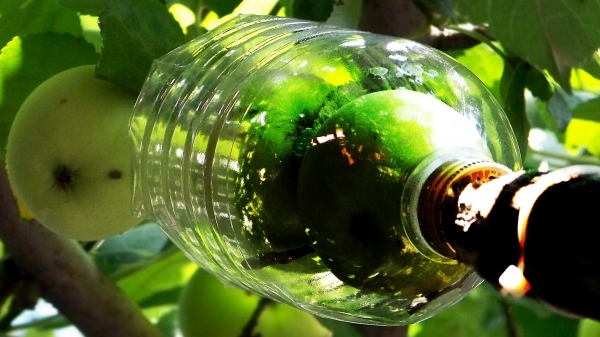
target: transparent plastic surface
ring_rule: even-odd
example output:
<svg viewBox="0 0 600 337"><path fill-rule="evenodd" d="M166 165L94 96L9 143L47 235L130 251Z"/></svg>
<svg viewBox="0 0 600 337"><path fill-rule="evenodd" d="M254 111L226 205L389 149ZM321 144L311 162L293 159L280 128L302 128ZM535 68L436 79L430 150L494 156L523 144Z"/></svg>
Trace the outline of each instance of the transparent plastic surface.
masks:
<svg viewBox="0 0 600 337"><path fill-rule="evenodd" d="M400 217L400 199L406 181L419 162L434 151L451 147L467 147L513 169L519 169L519 153L506 117L484 85L470 72L443 53L410 41L280 17L240 16L157 60L139 96L131 123L131 135L135 146L134 201L139 216L157 220L165 232L190 258L226 282L325 317L366 324L397 325L418 322L459 300L481 281L468 266L456 263L439 263L425 258L404 234ZM375 234L369 231L370 215L380 220ZM415 96L426 105L404 105ZM357 214L356 206L365 203L371 205ZM436 112L425 112L430 103ZM373 108L378 101L382 109Z"/></svg>

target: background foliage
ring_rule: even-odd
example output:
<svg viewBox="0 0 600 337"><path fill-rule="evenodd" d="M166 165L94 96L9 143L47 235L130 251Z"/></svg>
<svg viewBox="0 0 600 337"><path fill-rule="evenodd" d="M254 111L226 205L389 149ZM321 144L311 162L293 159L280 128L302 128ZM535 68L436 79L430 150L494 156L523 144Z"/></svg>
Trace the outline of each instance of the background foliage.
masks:
<svg viewBox="0 0 600 337"><path fill-rule="evenodd" d="M138 91L153 59L215 27L237 13L250 13L292 16L352 28L370 28L365 11L375 3L393 8L402 2L413 12L401 13L385 33L394 34L394 25L402 26L411 17L421 24L410 28L406 37L438 46L437 40L451 37L457 41L451 48L441 48L473 71L486 85L503 106L519 140L526 168L553 168L580 163L600 164L600 4L600 0L480 0L418 0L408 1L342 0L188 0L45 0L1 0L0 8L0 158L4 156L7 134L15 114L25 97L41 82L60 71L79 65L97 63L99 76L119 84L132 91ZM167 336L176 336L179 330L177 322L179 294L197 268L180 253L153 223L146 223L122 235L97 243L82 243L101 271L117 284ZM495 337L532 336L600 336L600 324L589 320L580 321L559 316L539 304L503 298L485 284L448 311L408 329L408 336L425 337L442 335ZM78 335L68 320L40 300L34 312L12 305L20 292L7 292L6 285L10 276L10 254L6 252L0 275L0 298L3 304L0 314L0 332L15 336L47 336ZM319 319L320 324L334 336L358 336L378 333L347 324ZM123 45L132 46L125 51Z"/></svg>

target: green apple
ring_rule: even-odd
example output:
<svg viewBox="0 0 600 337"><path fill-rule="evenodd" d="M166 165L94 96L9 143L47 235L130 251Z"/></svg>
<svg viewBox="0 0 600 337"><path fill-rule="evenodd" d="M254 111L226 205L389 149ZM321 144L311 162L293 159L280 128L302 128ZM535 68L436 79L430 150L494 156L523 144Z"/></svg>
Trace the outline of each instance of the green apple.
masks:
<svg viewBox="0 0 600 337"><path fill-rule="evenodd" d="M414 295L438 290L462 277L468 269L461 265L440 265L435 267L413 247L405 236L401 222L400 204L405 182L415 167L427 156L437 150L447 147L462 146L485 150L485 144L474 124L443 102L429 95L404 89L371 93L358 98L343 106L322 125L303 159L298 178L298 205L301 222L306 226L309 240L321 259L341 281L359 289L390 295Z"/></svg>
<svg viewBox="0 0 600 337"><path fill-rule="evenodd" d="M213 276L203 269L198 269L180 294L179 303L179 321L181 331L184 337L238 337L260 301L260 297L244 290L230 287L227 288Z"/></svg>
<svg viewBox="0 0 600 337"><path fill-rule="evenodd" d="M96 78L93 64L70 69L51 77L35 89L24 102L15 118L8 137L6 164L10 182L17 196L38 221L51 230L67 237L83 241L103 239L122 232L136 225L141 220L132 216L132 174L130 142L128 136L129 119L136 100L135 96L106 81Z"/></svg>
<svg viewBox="0 0 600 337"><path fill-rule="evenodd" d="M205 270L199 269L181 292L179 300L179 323L183 337L237 337L241 335L242 329L246 326L259 305L260 297L249 292L236 288L225 286ZM279 303L271 303L260 313L257 323L252 332L253 335L259 333L261 337L278 337L282 336L303 337L322 337L331 336L331 332L322 326L313 316L298 309Z"/></svg>
<svg viewBox="0 0 600 337"><path fill-rule="evenodd" d="M246 90L251 101L243 122L244 142L240 158L240 170L236 184L237 205L243 214L248 231L247 235L258 252L281 251L294 249L308 244L303 227L299 220L296 201L297 176L302 157L313 134L319 125L341 105L349 101L353 94L346 87L338 88L318 76L303 74L290 74L286 72L272 72L265 74L264 79L257 79L256 84Z"/></svg>

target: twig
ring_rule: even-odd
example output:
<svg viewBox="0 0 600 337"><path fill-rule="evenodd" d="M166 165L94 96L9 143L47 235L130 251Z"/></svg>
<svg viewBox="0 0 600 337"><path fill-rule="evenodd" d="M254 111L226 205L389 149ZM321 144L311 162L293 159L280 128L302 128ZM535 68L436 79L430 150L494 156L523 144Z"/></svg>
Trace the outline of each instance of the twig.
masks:
<svg viewBox="0 0 600 337"><path fill-rule="evenodd" d="M466 29L457 25L449 25L444 28L456 31L460 33L471 37L484 43L485 43L504 59L506 59L508 56L500 49L486 36L479 31L475 30Z"/></svg>
<svg viewBox="0 0 600 337"><path fill-rule="evenodd" d="M97 269L93 262L78 243L51 232L34 220L21 222L18 211L11 192L4 167L0 171L0 236L22 274L39 284L44 298L50 302L84 334L89 337L109 336L114 337L131 337L135 336L152 337L163 336L161 332L146 319L134 303Z"/></svg>
<svg viewBox="0 0 600 337"><path fill-rule="evenodd" d="M428 38L423 37L419 41L437 49L443 51L447 51L461 49L467 49L475 46L481 43L482 41L473 37L473 36L446 29L440 30L436 28L433 28Z"/></svg>
<svg viewBox="0 0 600 337"><path fill-rule="evenodd" d="M520 335L517 322L516 322L514 317L511 311L510 305L505 298L499 298L498 301L502 310L506 320L506 324L507 332L509 337L519 337Z"/></svg>

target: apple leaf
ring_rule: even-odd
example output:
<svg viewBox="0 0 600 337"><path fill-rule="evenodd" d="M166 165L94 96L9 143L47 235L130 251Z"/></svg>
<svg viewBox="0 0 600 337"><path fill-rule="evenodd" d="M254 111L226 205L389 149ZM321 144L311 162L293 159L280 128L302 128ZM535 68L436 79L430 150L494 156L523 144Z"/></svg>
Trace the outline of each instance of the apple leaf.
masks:
<svg viewBox="0 0 600 337"><path fill-rule="evenodd" d="M139 302L138 305L141 308L148 308L172 304L176 304L178 302L179 296L181 292L184 287L182 286L178 286L173 288L160 291L153 294Z"/></svg>
<svg viewBox="0 0 600 337"><path fill-rule="evenodd" d="M285 8L285 12L286 16L291 17L293 17L293 6L294 0L279 0L278 2L281 6Z"/></svg>
<svg viewBox="0 0 600 337"><path fill-rule="evenodd" d="M600 79L593 76L588 72L582 69L574 69L571 78L571 85L574 91L574 92L581 91L592 93L597 95L600 94Z"/></svg>
<svg viewBox="0 0 600 337"><path fill-rule="evenodd" d="M505 337L510 335L510 328L507 310L503 306L496 291L489 285L484 283L472 292L458 303L423 322L409 326L408 337L439 337L441 331L446 331L451 332L450 336L457 337Z"/></svg>
<svg viewBox="0 0 600 337"><path fill-rule="evenodd" d="M559 132L564 132L572 117L571 109L568 104L565 98L566 93L561 92L560 87L557 87L556 90L548 102L548 111L552 117L554 121Z"/></svg>
<svg viewBox="0 0 600 337"><path fill-rule="evenodd" d="M40 33L15 38L0 51L0 158L4 158L8 133L14 117L25 98L41 83L55 74L76 66L94 64L98 58L93 46L81 39L68 34L46 33Z"/></svg>
<svg viewBox="0 0 600 337"><path fill-rule="evenodd" d="M168 291L175 288L184 286L189 280L198 268L195 264L188 259L182 252L178 251L177 252L155 263L150 266L136 272L117 282L118 286L126 293L128 297L137 302L145 300L160 292Z"/></svg>
<svg viewBox="0 0 600 337"><path fill-rule="evenodd" d="M573 110L573 118L567 127L565 134L565 144L566 148L573 152L577 153L583 148L596 156L600 156L600 98L595 98L579 105Z"/></svg>
<svg viewBox="0 0 600 337"><path fill-rule="evenodd" d="M294 0L293 7L293 11L294 17L307 20L322 22L326 21L330 16L334 8L335 0Z"/></svg>
<svg viewBox="0 0 600 337"><path fill-rule="evenodd" d="M57 0L60 4L77 12L81 14L84 14L97 16L103 10L108 9L104 0Z"/></svg>
<svg viewBox="0 0 600 337"><path fill-rule="evenodd" d="M547 70L563 88L570 92L570 84L569 79L572 68L582 66L600 46L600 25L598 25L598 14L600 10L600 0L575 0L571 1L555 0L482 0L478 1L466 0L454 0L456 9L462 18L466 19L475 24L488 24L490 34L500 41L502 45L514 55L520 57L539 68Z"/></svg>
<svg viewBox="0 0 600 337"><path fill-rule="evenodd" d="M334 7L329 18L326 20L326 24L350 29L357 29L358 27L361 11L362 0L344 0L343 2L335 3Z"/></svg>
<svg viewBox="0 0 600 337"><path fill-rule="evenodd" d="M419 0L419 2L439 14L449 17L454 17L455 14L452 0Z"/></svg>
<svg viewBox="0 0 600 337"><path fill-rule="evenodd" d="M173 308L172 310L168 311L160 316L156 324L157 328L162 331L165 337L171 337L182 336L179 332L178 325L178 312L177 308Z"/></svg>
<svg viewBox="0 0 600 337"><path fill-rule="evenodd" d="M213 11L220 17L224 16L233 12L233 11L243 0L204 0L203 5L209 8Z"/></svg>
<svg viewBox="0 0 600 337"><path fill-rule="evenodd" d="M104 260L116 264L134 263L143 260L152 258L163 251L165 247L170 241L155 223L145 223L125 232L125 233L106 239L103 244L93 253L95 260Z"/></svg>
<svg viewBox="0 0 600 337"><path fill-rule="evenodd" d="M470 0L454 0L455 11L457 12L459 17L461 17L462 21L469 22L473 24L483 24L489 22L491 8L491 4L490 0L480 0L476 1Z"/></svg>
<svg viewBox="0 0 600 337"><path fill-rule="evenodd" d="M508 297L507 300L510 303L511 313L515 321L518 325L522 336L566 337L577 337L579 324L579 320L564 317L556 314L540 303L526 298L518 300Z"/></svg>
<svg viewBox="0 0 600 337"><path fill-rule="evenodd" d="M162 56L185 42L185 38L180 26L164 5L157 0L106 0L108 9L99 14L103 45L102 54L96 70L98 77L108 80L122 86L135 93L139 92L151 67L153 60Z"/></svg>
<svg viewBox="0 0 600 337"><path fill-rule="evenodd" d="M57 0L32 0L28 1L18 0L2 0L0 3L0 48L3 47L16 36L22 36L27 34L47 32L68 33L77 36L81 36L81 28L79 19L77 13L58 4Z"/></svg>
<svg viewBox="0 0 600 337"><path fill-rule="evenodd" d="M593 55L582 67L586 72L598 79L600 79L600 51L596 51Z"/></svg>
<svg viewBox="0 0 600 337"><path fill-rule="evenodd" d="M545 102L549 101L554 94L555 93L554 86L544 73L534 67L530 67L527 73L526 78L526 87L530 90L534 97L536 97Z"/></svg>
<svg viewBox="0 0 600 337"><path fill-rule="evenodd" d="M528 138L530 127L525 108L525 98L524 93L526 86L526 79L530 66L528 63L520 59L513 59L505 59L505 64L500 84L500 90L501 102L505 112L510 122L517 139L522 157L525 156L528 145Z"/></svg>
<svg viewBox="0 0 600 337"><path fill-rule="evenodd" d="M499 85L502 74L503 62L502 57L495 52L486 44L481 43L476 46L465 50L450 51L449 54L475 74L486 86L491 92L495 98L500 99Z"/></svg>

